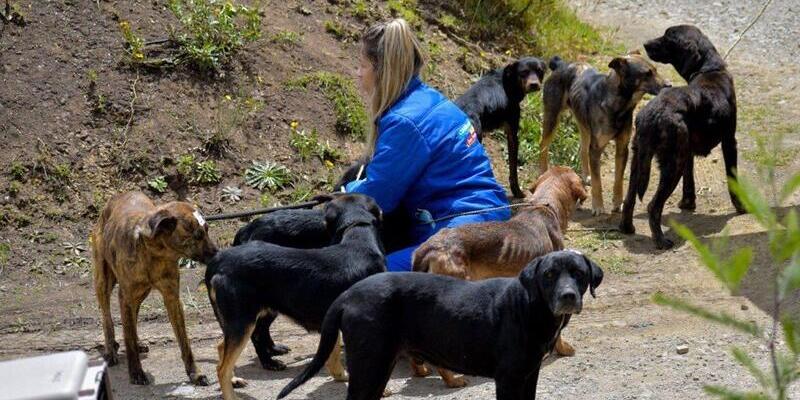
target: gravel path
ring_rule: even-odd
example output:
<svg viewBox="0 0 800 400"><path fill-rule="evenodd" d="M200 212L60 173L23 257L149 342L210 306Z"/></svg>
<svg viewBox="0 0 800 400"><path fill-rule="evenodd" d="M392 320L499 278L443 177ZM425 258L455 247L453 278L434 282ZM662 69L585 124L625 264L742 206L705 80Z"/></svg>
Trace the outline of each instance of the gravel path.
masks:
<svg viewBox="0 0 800 400"><path fill-rule="evenodd" d="M762 7L766 0L633 0L572 0L571 4L579 8L579 12L585 17L596 23L612 26L617 18L631 19L632 25L625 25L626 32L631 26L636 33L636 24L647 22L642 28L652 29L658 32L671 25L682 23L694 24L701 28L717 46L721 53L725 53ZM800 56L800 3L796 0L774 0L757 23L750 29L731 54L732 59L754 62L762 62L774 67L783 67L787 63L796 63Z"/></svg>

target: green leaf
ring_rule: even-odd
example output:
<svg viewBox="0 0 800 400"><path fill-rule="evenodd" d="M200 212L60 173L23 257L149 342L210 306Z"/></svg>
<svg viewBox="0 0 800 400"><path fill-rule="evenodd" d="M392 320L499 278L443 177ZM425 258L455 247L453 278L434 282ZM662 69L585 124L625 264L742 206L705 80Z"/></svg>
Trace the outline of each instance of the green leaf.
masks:
<svg viewBox="0 0 800 400"><path fill-rule="evenodd" d="M796 290L800 289L800 257L794 257L788 267L783 270L779 278L779 296L781 300Z"/></svg>
<svg viewBox="0 0 800 400"><path fill-rule="evenodd" d="M748 247L742 248L737 251L726 261L721 260L718 255L707 246L699 240L689 228L676 222L672 222L672 226L676 233L691 243L699 255L703 264L708 268L732 291L736 291L748 270L753 258L753 253L752 249Z"/></svg>
<svg viewBox="0 0 800 400"><path fill-rule="evenodd" d="M796 355L800 352L800 331L797 330L796 321L788 317L786 317L782 320L782 324L786 343L792 353Z"/></svg>
<svg viewBox="0 0 800 400"><path fill-rule="evenodd" d="M733 347L732 352L735 359L750 372L751 375L757 379L762 388L767 389L773 388L775 386L775 382L757 366L754 360L742 349L738 347Z"/></svg>
<svg viewBox="0 0 800 400"><path fill-rule="evenodd" d="M761 193L761 191L741 176L736 179L729 179L729 188L733 191L749 214L753 215L766 229L770 230L775 228L776 224L776 218L767 201Z"/></svg>
<svg viewBox="0 0 800 400"><path fill-rule="evenodd" d="M742 321L731 315L723 312L715 312L691 304L683 300L657 292L652 297L652 301L657 304L670 307L676 310L686 312L705 319L722 324L757 337L763 337L763 333L755 323L751 322Z"/></svg>
<svg viewBox="0 0 800 400"><path fill-rule="evenodd" d="M708 393L727 400L771 400L768 396L760 393L752 392L743 392L737 391L720 386L712 385L703 387L707 394Z"/></svg>
<svg viewBox="0 0 800 400"><path fill-rule="evenodd" d="M800 172L791 177L786 183L782 189L780 198L782 202L786 200L790 196L797 190L800 189Z"/></svg>

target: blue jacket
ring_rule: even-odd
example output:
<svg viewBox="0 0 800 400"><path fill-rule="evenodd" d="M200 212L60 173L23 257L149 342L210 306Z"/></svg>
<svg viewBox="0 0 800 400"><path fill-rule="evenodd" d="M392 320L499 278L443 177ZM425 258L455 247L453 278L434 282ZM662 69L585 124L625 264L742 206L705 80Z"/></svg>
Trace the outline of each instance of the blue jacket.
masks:
<svg viewBox="0 0 800 400"><path fill-rule="evenodd" d="M493 174L490 162L467 116L453 103L440 93L424 84L418 77L414 77L405 92L391 108L380 118L378 126L378 138L372 160L366 168L366 179L352 182L346 186L346 191L365 194L373 197L384 212L391 212L401 205L412 214L426 209L434 219L458 213L508 205L505 191L497 182ZM443 225L436 224L436 228L421 226L412 233L419 243L425 240ZM510 210L504 209L484 214L485 220L503 220L510 218Z"/></svg>

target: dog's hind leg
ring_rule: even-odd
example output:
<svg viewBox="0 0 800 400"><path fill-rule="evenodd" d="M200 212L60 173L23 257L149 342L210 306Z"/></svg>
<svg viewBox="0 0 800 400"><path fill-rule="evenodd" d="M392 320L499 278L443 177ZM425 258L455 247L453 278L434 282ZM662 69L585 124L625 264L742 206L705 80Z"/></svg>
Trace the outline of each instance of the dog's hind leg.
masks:
<svg viewBox="0 0 800 400"><path fill-rule="evenodd" d="M224 336L223 340L218 344L219 362L217 369L218 379L224 400L233 400L238 399L233 390L234 386L238 388L248 385L245 380L234 376L234 368L237 360L244 348L247 342L247 338L251 335L255 327L255 322L250 323L248 326L244 326L240 323L226 320Z"/></svg>
<svg viewBox="0 0 800 400"><path fill-rule="evenodd" d="M696 210L696 199L694 175L694 162L693 157L690 156L686 163L686 167L683 174L683 189L682 198L679 204L679 208L686 210Z"/></svg>
<svg viewBox="0 0 800 400"><path fill-rule="evenodd" d="M523 393L521 398L525 400L535 400L537 386L539 373L541 366L537 365L535 369L526 378L524 384Z"/></svg>
<svg viewBox="0 0 800 400"><path fill-rule="evenodd" d="M592 144L590 151L590 168L591 182L592 204L592 214L596 216L605 213L602 184L600 170L601 158L604 150L599 146Z"/></svg>
<svg viewBox="0 0 800 400"><path fill-rule="evenodd" d="M94 245L93 254L95 268L94 271L94 282L96 294L102 319L102 324L104 336L104 352L103 356L109 366L117 365L119 361L118 354L118 343L116 343L113 320L111 315L110 302L111 294L116 283L116 278L112 270L104 260L102 254L97 245ZM96 237L93 242L97 241Z"/></svg>
<svg viewBox="0 0 800 400"><path fill-rule="evenodd" d="M271 325L277 317L278 313L270 310L263 316L258 319L253 333L251 337L251 341L255 349L262 368L274 371L278 371L286 369L286 365L282 362L271 357L285 354L289 352L289 348L282 345L275 344L271 336L270 331Z"/></svg>
<svg viewBox="0 0 800 400"><path fill-rule="evenodd" d="M452 371L442 368L437 367L437 371L440 376L448 388L458 388L465 387L469 382L463 377L456 377Z"/></svg>
<svg viewBox="0 0 800 400"><path fill-rule="evenodd" d="M681 169L685 167L685 161L672 158L674 154L682 154L678 151L668 151L664 152L669 156L659 159L660 173L659 184L656 193L648 206L649 218L649 223L651 230L652 238L658 249L668 249L673 246L673 242L665 238L661 226L661 219L665 202L670 196L675 189L681 177Z"/></svg>
<svg viewBox="0 0 800 400"><path fill-rule="evenodd" d="M374 345L369 349L359 349L353 352L352 347L348 346L347 363L350 376L347 400L377 400L389 394L385 389L395 365L399 348L388 343L382 343L381 347L376 349Z"/></svg>
<svg viewBox="0 0 800 400"><path fill-rule="evenodd" d="M136 291L129 286L119 288L119 300L126 352L130 383L137 385L146 385L150 383L148 378L144 372L141 365L139 350L139 341L137 331L137 312L141 303L150 291L148 290L142 290Z"/></svg>
<svg viewBox="0 0 800 400"><path fill-rule="evenodd" d="M326 363L326 368L328 369L329 373L334 379L336 381L340 382L344 382L348 381L348 375L344 368L343 363L341 359L341 343L342 341L341 334L339 334L335 345Z"/></svg>
<svg viewBox="0 0 800 400"><path fill-rule="evenodd" d="M579 149L581 160L581 177L586 185L593 185L590 179L591 172L590 167L590 156L591 136L591 132L588 127L583 124L578 120L577 123L580 133L580 151Z"/></svg>
<svg viewBox="0 0 800 400"><path fill-rule="evenodd" d="M722 149L726 172L728 179L736 179L737 159L737 145L735 137L735 125L731 132L725 137L723 137L722 144ZM737 197L729 188L729 194L733 205L739 214L745 213L746 211Z"/></svg>
<svg viewBox="0 0 800 400"><path fill-rule="evenodd" d="M200 386L208 386L209 382L205 375L199 373L199 370L195 362L188 338L186 332L185 321L182 304L180 300L179 277L174 277L170 279L163 279L157 282L157 289L161 292L166 308L169 319L178 342L186 372L191 382Z"/></svg>

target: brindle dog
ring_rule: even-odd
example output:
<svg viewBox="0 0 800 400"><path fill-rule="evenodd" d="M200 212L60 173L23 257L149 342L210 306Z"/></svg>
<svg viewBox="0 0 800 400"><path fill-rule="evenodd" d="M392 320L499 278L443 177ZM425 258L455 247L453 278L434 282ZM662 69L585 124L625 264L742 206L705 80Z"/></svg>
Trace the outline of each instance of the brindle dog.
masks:
<svg viewBox="0 0 800 400"><path fill-rule="evenodd" d="M116 195L107 204L94 228L91 236L94 262L94 284L102 316L105 341L104 357L111 366L118 363L118 350L110 308L110 296L115 285L119 283L119 299L130 380L132 384L146 385L150 382L142 369L139 352L147 352L146 347L139 345L136 324L141 304L153 288L160 292L164 300L168 316L178 341L186 371L192 383L204 386L209 384L207 378L199 373L187 338L180 294L178 258L185 257L204 262L216 254L217 248L207 234L208 227L199 211L187 202L171 202L157 207L145 194L138 192L129 192Z"/></svg>
<svg viewBox="0 0 800 400"><path fill-rule="evenodd" d="M593 216L605 213L602 194L600 163L604 148L611 140L615 140L616 148L613 199L613 212L619 212L622 203L623 193L623 178L628 156L628 144L631 137L633 109L646 93L656 94L663 88L669 86L669 82L660 77L655 67L636 51L625 56L615 58L609 63L610 73L603 75L587 64L581 63L568 64L557 57L552 58L548 66L554 71L543 85L543 132L540 144L540 172L547 171L549 166L548 148L553 139L553 134L558 122L559 114L566 108L570 109L580 131L580 150L583 179L591 183Z"/></svg>

